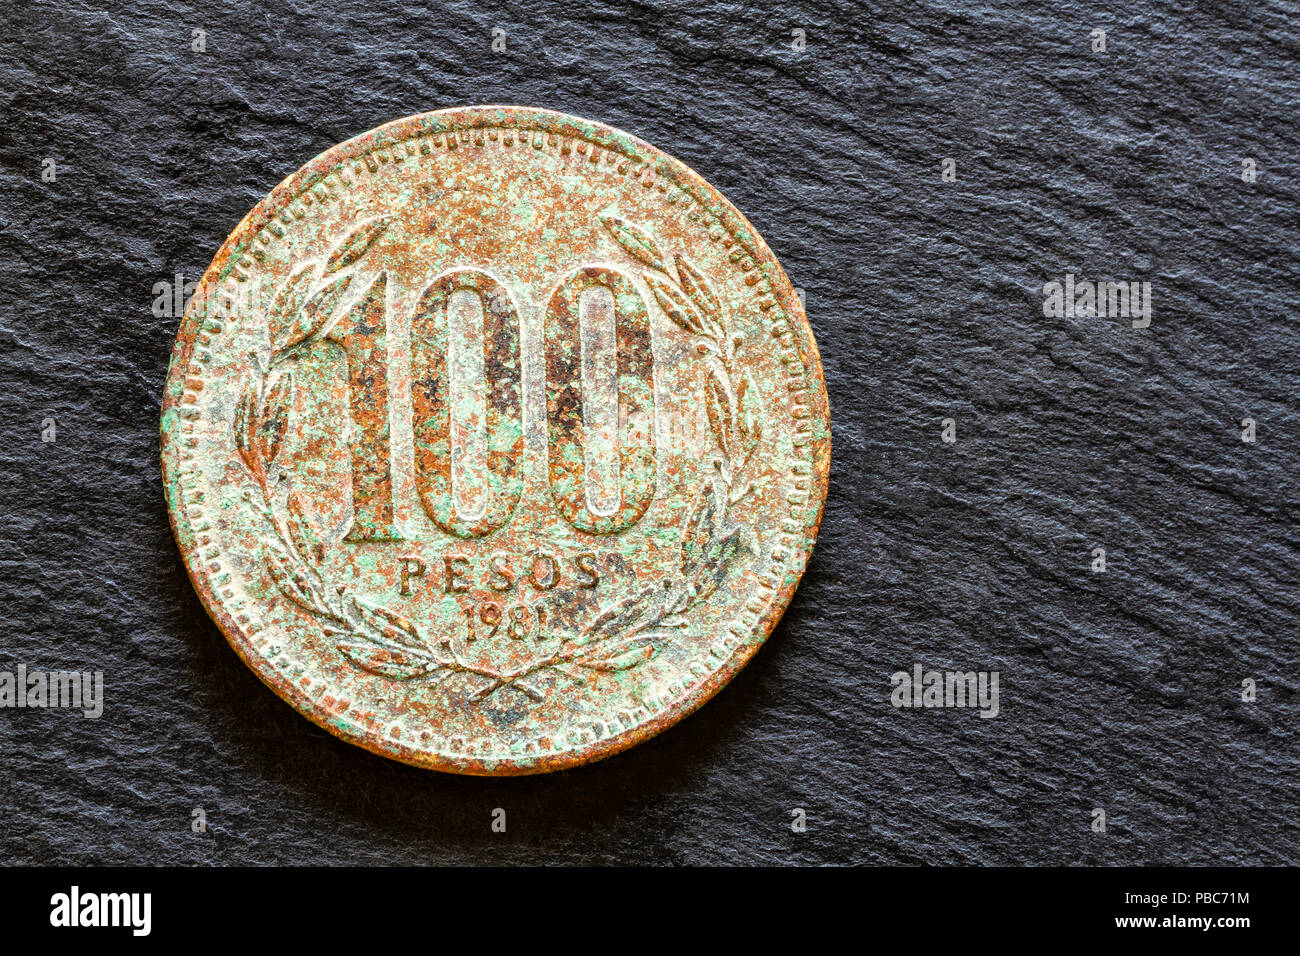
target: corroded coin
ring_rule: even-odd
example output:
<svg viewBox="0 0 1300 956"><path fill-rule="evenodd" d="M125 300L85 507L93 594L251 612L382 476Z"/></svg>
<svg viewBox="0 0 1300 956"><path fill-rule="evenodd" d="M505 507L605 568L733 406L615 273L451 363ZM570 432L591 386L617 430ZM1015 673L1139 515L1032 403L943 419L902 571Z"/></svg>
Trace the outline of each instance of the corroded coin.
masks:
<svg viewBox="0 0 1300 956"><path fill-rule="evenodd" d="M824 505L829 457L829 413L818 352L798 298L768 247L739 212L688 167L629 135L596 123L536 108L478 107L435 112L398 120L328 150L275 188L239 225L218 253L186 310L172 357L162 413L163 473L173 527L198 595L237 653L280 696L327 730L378 753L429 768L482 775L556 770L615 753L671 725L715 694L751 657L781 617L809 557Z"/></svg>

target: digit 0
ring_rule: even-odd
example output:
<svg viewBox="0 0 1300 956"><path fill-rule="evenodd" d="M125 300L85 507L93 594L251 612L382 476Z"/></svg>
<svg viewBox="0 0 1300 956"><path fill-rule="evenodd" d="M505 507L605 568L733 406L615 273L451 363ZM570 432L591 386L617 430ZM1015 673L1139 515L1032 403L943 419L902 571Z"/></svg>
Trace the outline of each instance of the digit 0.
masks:
<svg viewBox="0 0 1300 956"><path fill-rule="evenodd" d="M411 322L411 346L415 484L427 514L442 530L462 538L478 538L502 526L512 515L522 495L521 459L523 450L522 401L519 316L510 294L498 280L480 270L462 267L436 278L422 294ZM479 496L478 506L467 504L472 492ZM476 336L463 334L466 327L482 331Z"/></svg>
<svg viewBox="0 0 1300 956"><path fill-rule="evenodd" d="M654 371L648 310L634 283L618 269L593 266L577 269L559 284L549 301L545 322L549 476L553 501L564 518L578 530L601 534L620 533L635 524L646 511L655 493L656 457L654 430ZM593 368L599 343L613 348L613 378L604 382ZM613 431L612 449L604 434ZM605 465L606 481L600 481L601 466ZM613 326L612 343L605 333Z"/></svg>

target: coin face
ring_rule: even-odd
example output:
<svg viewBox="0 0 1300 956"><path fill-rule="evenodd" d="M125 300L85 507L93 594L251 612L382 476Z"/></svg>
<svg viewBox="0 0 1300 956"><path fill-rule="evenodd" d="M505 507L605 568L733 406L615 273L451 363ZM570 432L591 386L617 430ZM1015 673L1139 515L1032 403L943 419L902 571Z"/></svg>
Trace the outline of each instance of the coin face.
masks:
<svg viewBox="0 0 1300 956"><path fill-rule="evenodd" d="M829 415L820 360L799 299L767 246L737 209L685 165L619 130L551 111L476 106L400 119L328 150L280 184L239 225L218 253L187 308L172 356L162 415L163 476L173 528L198 595L237 653L276 693L322 727L371 751L432 769L475 774L533 773L569 767L618 752L671 725L710 698L749 660L782 616L808 560L823 510L829 460Z"/></svg>

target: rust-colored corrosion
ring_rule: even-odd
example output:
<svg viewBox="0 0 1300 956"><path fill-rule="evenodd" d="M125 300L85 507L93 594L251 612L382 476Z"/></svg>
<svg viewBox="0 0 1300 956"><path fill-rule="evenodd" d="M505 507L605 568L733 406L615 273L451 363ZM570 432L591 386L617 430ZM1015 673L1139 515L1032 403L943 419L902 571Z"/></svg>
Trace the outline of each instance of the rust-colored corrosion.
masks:
<svg viewBox="0 0 1300 956"><path fill-rule="evenodd" d="M688 167L623 132L548 110L475 106L406 117L332 148L284 181L241 222L214 259L181 323L166 387L162 423L164 481L174 530L197 592L236 652L275 692L323 728L380 754L441 771L504 775L558 770L616 753L673 724L715 694L756 652L787 606L812 550L825 499L830 448L829 414L819 355L799 301L774 256L742 215Z"/></svg>

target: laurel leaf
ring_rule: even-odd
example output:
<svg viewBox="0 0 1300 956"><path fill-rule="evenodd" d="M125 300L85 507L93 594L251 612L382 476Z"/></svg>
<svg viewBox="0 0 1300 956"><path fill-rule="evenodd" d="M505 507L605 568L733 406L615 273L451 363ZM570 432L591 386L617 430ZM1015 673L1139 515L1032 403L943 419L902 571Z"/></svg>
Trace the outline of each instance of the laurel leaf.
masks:
<svg viewBox="0 0 1300 956"><path fill-rule="evenodd" d="M417 628L406 618L381 606L373 606L357 600L356 605L364 623L381 637L384 641L426 653L431 650L421 637Z"/></svg>
<svg viewBox="0 0 1300 956"><path fill-rule="evenodd" d="M659 626L648 628L644 631L640 632L640 635L653 642L658 642L668 639L674 638L679 636L679 632L683 630L686 625L686 621L681 621L670 626Z"/></svg>
<svg viewBox="0 0 1300 956"><path fill-rule="evenodd" d="M353 276L349 274L334 278L311 293L294 316L294 320L281 330L272 343L273 354L285 352L304 341L320 334L349 288Z"/></svg>
<svg viewBox="0 0 1300 956"><path fill-rule="evenodd" d="M721 301L709 281L692 263L680 254L676 254L674 262L681 287L686 294L699 309L702 315L711 321L713 333L720 339L723 325Z"/></svg>
<svg viewBox="0 0 1300 956"><path fill-rule="evenodd" d="M341 301L352 285L353 275L336 276L325 285L313 293L304 307L304 311L311 316L312 336L321 334L337 309Z"/></svg>
<svg viewBox="0 0 1300 956"><path fill-rule="evenodd" d="M605 609L592 623L587 630L588 640L598 640L600 636L617 633L633 623L647 610L659 590L659 586L651 585Z"/></svg>
<svg viewBox="0 0 1300 956"><path fill-rule="evenodd" d="M287 430L290 409L292 398L292 373L286 372L277 379L268 392L263 405L263 417L258 430L259 449L265 462L269 465L276 459Z"/></svg>
<svg viewBox="0 0 1300 956"><path fill-rule="evenodd" d="M300 495L296 491L290 493L287 504L288 526L291 542L300 555L306 560L314 560L318 565L324 561L325 553L317 525Z"/></svg>
<svg viewBox="0 0 1300 956"><path fill-rule="evenodd" d="M661 272L666 271L662 252L653 238L638 227L620 218L609 216L601 216L600 220L624 249L642 264Z"/></svg>
<svg viewBox="0 0 1300 956"><path fill-rule="evenodd" d="M704 326L698 309L671 283L650 274L645 274L644 278L649 285L661 309L673 322L686 331L695 335L703 334Z"/></svg>
<svg viewBox="0 0 1300 956"><path fill-rule="evenodd" d="M256 470L252 452L252 435L251 424L257 419L259 383L250 375L246 381L236 408L233 426L233 433L237 449L246 466L251 470Z"/></svg>
<svg viewBox="0 0 1300 956"><path fill-rule="evenodd" d="M392 680L408 680L425 676L444 666L441 662L429 656L367 643L342 641L336 644L339 651L353 663L364 670Z"/></svg>
<svg viewBox="0 0 1300 956"><path fill-rule="evenodd" d="M734 528L730 533L715 541L701 566L693 584L696 596L695 600L703 600L715 593L728 572L732 561L741 548L740 531Z"/></svg>
<svg viewBox="0 0 1300 956"><path fill-rule="evenodd" d="M332 615L323 597L303 571L291 559L286 552L277 546L268 545L264 549L264 562L273 581L283 595L307 610L319 614Z"/></svg>
<svg viewBox="0 0 1300 956"><path fill-rule="evenodd" d="M382 217L360 225L347 236L327 261L323 275L331 275L356 263L385 231L391 221L391 217Z"/></svg>
<svg viewBox="0 0 1300 956"><path fill-rule="evenodd" d="M336 277L312 293L300 309L294 321L273 343L273 353L281 353L322 332L351 284L352 276L348 274Z"/></svg>
<svg viewBox="0 0 1300 956"><path fill-rule="evenodd" d="M630 651L625 654L615 658L597 663L582 665L604 672L616 672L630 669L653 658L658 651L652 644L651 646Z"/></svg>
<svg viewBox="0 0 1300 956"><path fill-rule="evenodd" d="M273 350L279 350L280 344L292 336L295 325L299 320L311 286L315 280L315 266L310 264L294 272L277 290L269 310L267 321L271 336Z"/></svg>
<svg viewBox="0 0 1300 956"><path fill-rule="evenodd" d="M576 662L580 666L603 672L615 672L629 669L651 659L658 652L652 640L639 635L635 638L627 641L616 642L600 649L599 653L588 656Z"/></svg>
<svg viewBox="0 0 1300 956"><path fill-rule="evenodd" d="M741 452L742 464L750 458L763 434L763 416L760 393L750 374L746 372L742 377L737 392L738 432L741 438Z"/></svg>
<svg viewBox="0 0 1300 956"><path fill-rule="evenodd" d="M716 528L717 514L717 499L714 491L711 487L700 491L687 521L681 549L681 571L689 576L693 570L697 569L707 553Z"/></svg>
<svg viewBox="0 0 1300 956"><path fill-rule="evenodd" d="M716 440L725 455L730 455L730 444L729 440L733 427L731 407L726 385L721 380L715 370L711 369L706 384L705 394L707 415Z"/></svg>

